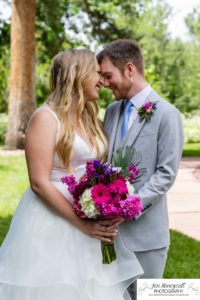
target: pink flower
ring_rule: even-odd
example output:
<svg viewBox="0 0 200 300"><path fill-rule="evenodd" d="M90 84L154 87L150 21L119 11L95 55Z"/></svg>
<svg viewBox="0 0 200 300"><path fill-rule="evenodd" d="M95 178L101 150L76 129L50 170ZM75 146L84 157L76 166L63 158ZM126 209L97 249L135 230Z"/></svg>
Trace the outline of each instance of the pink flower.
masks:
<svg viewBox="0 0 200 300"><path fill-rule="evenodd" d="M151 102L149 102L145 103L142 107L148 112L152 112L151 111L153 108L155 104Z"/></svg>
<svg viewBox="0 0 200 300"><path fill-rule="evenodd" d="M140 197L136 195L129 195L124 201L120 201L120 205L122 209L122 211L121 216L126 220L131 220L140 214L143 208L143 206Z"/></svg>
<svg viewBox="0 0 200 300"><path fill-rule="evenodd" d="M129 166L128 171L134 173L139 170L136 165L136 164L133 163Z"/></svg>
<svg viewBox="0 0 200 300"><path fill-rule="evenodd" d="M91 191L92 198L94 199L95 203L100 204L109 202L110 199L111 201L111 195L107 186L106 186L101 183L98 184L94 186L93 187Z"/></svg>
<svg viewBox="0 0 200 300"><path fill-rule="evenodd" d="M114 205L119 205L119 203L123 198L124 200L124 197L120 197L119 193L118 195L116 195L112 196L112 198L110 202L111 203ZM126 196L125 197L126 199Z"/></svg>
<svg viewBox="0 0 200 300"><path fill-rule="evenodd" d="M74 175L69 175L71 176L62 177L61 179L62 183L68 185L68 191L72 194L73 194L77 186L77 183L75 178Z"/></svg>
<svg viewBox="0 0 200 300"><path fill-rule="evenodd" d="M73 205L73 209L76 214L81 218L86 218L86 216L82 210L81 211L81 206L79 202L79 201L74 199Z"/></svg>
<svg viewBox="0 0 200 300"><path fill-rule="evenodd" d="M112 218L118 216L119 216L119 210L121 210L121 208L119 207L117 207L113 204L112 204L106 203L108 204L102 205L102 211L101 211L103 216L107 219Z"/></svg>
<svg viewBox="0 0 200 300"><path fill-rule="evenodd" d="M140 170L134 163L130 165L128 169L129 175L129 181L132 185L133 184L135 180L140 174Z"/></svg>
<svg viewBox="0 0 200 300"><path fill-rule="evenodd" d="M113 194L120 194L120 195L128 193L128 190L125 179L122 177L118 177L114 182L110 183L108 187L109 187L110 192Z"/></svg>
<svg viewBox="0 0 200 300"><path fill-rule="evenodd" d="M88 161L86 167L86 172L89 178L92 174L96 173L96 171L94 167L93 161Z"/></svg>

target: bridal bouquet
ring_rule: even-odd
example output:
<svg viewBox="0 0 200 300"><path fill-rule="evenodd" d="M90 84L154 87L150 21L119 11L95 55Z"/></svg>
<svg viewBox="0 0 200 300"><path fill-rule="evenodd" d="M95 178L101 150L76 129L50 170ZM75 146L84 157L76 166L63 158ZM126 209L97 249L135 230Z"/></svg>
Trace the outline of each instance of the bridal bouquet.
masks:
<svg viewBox="0 0 200 300"><path fill-rule="evenodd" d="M61 178L62 182L68 186L68 190L73 197L73 208L77 215L81 218L106 219L111 219L117 217L121 217L126 220L131 220L140 214L143 207L139 196L134 194L133 184L138 181L146 169L139 169L138 167L139 161L133 161L133 158L131 154L134 151L127 147L123 156L122 150L118 150L115 158L114 159L114 165L106 163L102 163L98 160L87 161L86 170L78 183L73 175ZM102 243L102 255L104 264L108 264L116 259L114 244Z"/></svg>

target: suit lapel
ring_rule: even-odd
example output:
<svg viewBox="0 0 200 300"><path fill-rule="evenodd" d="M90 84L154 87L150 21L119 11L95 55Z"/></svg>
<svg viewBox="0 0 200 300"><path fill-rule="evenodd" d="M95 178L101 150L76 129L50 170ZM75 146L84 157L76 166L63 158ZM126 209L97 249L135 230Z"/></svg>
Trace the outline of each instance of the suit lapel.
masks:
<svg viewBox="0 0 200 300"><path fill-rule="evenodd" d="M109 146L108 157L108 161L111 161L113 152L114 145L116 137L118 126L119 120L121 113L121 112L123 108L123 101L121 101L117 106L115 110L115 112L113 118L113 122L111 126L112 126L111 134L109 138Z"/></svg>
<svg viewBox="0 0 200 300"><path fill-rule="evenodd" d="M125 144L130 145L132 145L142 129L146 121L145 120L145 119L140 122L138 117L134 122L130 129L126 138L127 139L127 143Z"/></svg>
<svg viewBox="0 0 200 300"><path fill-rule="evenodd" d="M128 134L126 138L126 144L129 145L133 145L137 137L143 128L146 122L146 121L144 118L141 122L138 115L137 117L133 124L129 130ZM152 90L150 94L148 96L144 102L144 103L151 102L157 103L160 99L160 98L154 90Z"/></svg>
<svg viewBox="0 0 200 300"><path fill-rule="evenodd" d="M109 137L109 142L108 159L109 163L111 161L114 149L114 146L116 138L120 116L123 109L123 101L120 101L117 105L115 109L112 121L112 124L110 121L110 126L112 126L111 133ZM133 145L134 142L144 126L146 121L145 119L141 121L139 119L139 115L129 130L127 135L123 141L122 139L122 144L124 141L126 145ZM160 99L159 95L153 90L152 91L146 99L144 103L151 101L157 103Z"/></svg>

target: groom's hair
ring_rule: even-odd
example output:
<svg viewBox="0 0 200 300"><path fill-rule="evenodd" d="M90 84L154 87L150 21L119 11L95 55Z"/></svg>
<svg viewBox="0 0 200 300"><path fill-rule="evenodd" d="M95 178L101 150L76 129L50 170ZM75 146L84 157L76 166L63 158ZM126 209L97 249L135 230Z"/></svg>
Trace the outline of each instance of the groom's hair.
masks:
<svg viewBox="0 0 200 300"><path fill-rule="evenodd" d="M112 42L105 46L105 48L97 55L97 59L100 65L106 56L112 63L114 65L123 72L125 66L128 62L132 62L140 73L144 76L144 61L141 49L137 42L133 40L123 39L119 39Z"/></svg>

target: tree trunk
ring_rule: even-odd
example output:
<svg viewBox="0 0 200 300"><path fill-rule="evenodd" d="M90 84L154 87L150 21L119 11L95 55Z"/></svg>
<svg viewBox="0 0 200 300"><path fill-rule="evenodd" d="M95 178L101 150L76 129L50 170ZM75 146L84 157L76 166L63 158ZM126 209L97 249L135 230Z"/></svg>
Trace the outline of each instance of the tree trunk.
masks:
<svg viewBox="0 0 200 300"><path fill-rule="evenodd" d="M25 133L29 118L36 106L35 95L35 11L36 7L35 0L12 0L12 12L11 35L11 73L10 84L9 107L9 113L5 147L7 149L24 149L24 143Z"/></svg>

